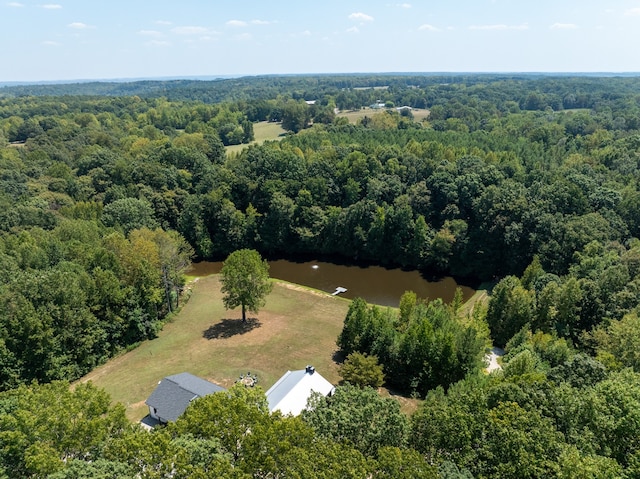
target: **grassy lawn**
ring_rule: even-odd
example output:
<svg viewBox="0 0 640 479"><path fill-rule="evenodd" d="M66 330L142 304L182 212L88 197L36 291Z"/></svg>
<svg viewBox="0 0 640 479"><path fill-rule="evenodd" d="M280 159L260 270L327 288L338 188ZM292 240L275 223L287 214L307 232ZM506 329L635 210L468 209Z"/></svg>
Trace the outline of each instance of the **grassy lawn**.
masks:
<svg viewBox="0 0 640 479"><path fill-rule="evenodd" d="M459 313L464 316L472 314L474 308L477 304L481 304L487 307L491 292L496 283L490 282L483 282L478 288L474 294L462 307Z"/></svg>
<svg viewBox="0 0 640 479"><path fill-rule="evenodd" d="M340 331L349 305L347 300L286 283L277 282L262 311L244 327L241 323L239 310L226 311L222 304L218 275L212 275L193 282L193 293L189 301L171 323L167 324L156 339L144 342L137 348L110 361L84 377L82 381L91 381L108 392L114 401L125 404L130 421L137 421L148 413L144 401L163 377L182 372L189 372L229 388L240 374L248 372L257 374L261 386L266 390L287 370L303 369L307 364L314 365L319 373L336 385L340 379L333 356L337 349L335 342Z"/></svg>
<svg viewBox="0 0 640 479"><path fill-rule="evenodd" d="M125 404L128 419L138 421L147 414L148 410L144 403L162 377L183 372L189 372L225 387L230 387L240 375L249 372L258 376L260 386L266 391L287 370L303 369L307 364L313 365L326 379L337 385L340 379L334 356L337 351L336 342L349 306L348 300L304 287L280 281L276 282L264 308L243 326L239 310L226 311L222 304L218 274L195 279L191 284L193 292L188 302L172 321L165 326L156 339L144 342L137 348L113 359L88 374L80 381L90 381L109 392L114 402ZM397 398L404 413L410 414L416 410L421 401L399 396L381 387L382 396ZM490 285L486 284L462 308L469 311L476 302L486 302Z"/></svg>
<svg viewBox="0 0 640 479"><path fill-rule="evenodd" d="M337 117L344 117L348 118L351 124L355 124L359 120L366 116L370 116L383 112L385 110L379 109L375 109L365 108L363 109L350 111L346 111L338 113ZM414 116L414 121L419 122L428 117L430 111L426 109L413 109L412 112Z"/></svg>
<svg viewBox="0 0 640 479"><path fill-rule="evenodd" d="M280 123L270 122L265 121L263 122L254 123L254 132L255 140L250 144L260 144L267 140L277 140L282 138L282 135L287 132L282 128ZM245 144L242 144L240 145L233 145L225 147L227 153L240 152L249 145Z"/></svg>

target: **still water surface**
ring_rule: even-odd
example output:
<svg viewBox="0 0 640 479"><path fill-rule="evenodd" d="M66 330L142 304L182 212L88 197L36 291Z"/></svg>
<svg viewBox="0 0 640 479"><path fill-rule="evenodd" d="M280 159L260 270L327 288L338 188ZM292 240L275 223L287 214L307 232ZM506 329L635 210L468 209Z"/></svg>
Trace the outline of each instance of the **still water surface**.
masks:
<svg viewBox="0 0 640 479"><path fill-rule="evenodd" d="M440 298L447 303L452 300L457 287L461 288L464 300L468 299L476 292L471 287L458 285L452 277L445 277L437 281L428 281L417 271L404 271L400 269L388 269L377 266L364 267L341 265L320 261L298 262L283 260L269 261L269 273L271 277L306 286L331 293L338 287L343 287L348 290L340 296L352 299L360 297L372 304L397 307L401 296L406 291L413 291L421 299L433 299ZM200 262L195 264L188 274L195 276L204 276L220 272L222 262Z"/></svg>

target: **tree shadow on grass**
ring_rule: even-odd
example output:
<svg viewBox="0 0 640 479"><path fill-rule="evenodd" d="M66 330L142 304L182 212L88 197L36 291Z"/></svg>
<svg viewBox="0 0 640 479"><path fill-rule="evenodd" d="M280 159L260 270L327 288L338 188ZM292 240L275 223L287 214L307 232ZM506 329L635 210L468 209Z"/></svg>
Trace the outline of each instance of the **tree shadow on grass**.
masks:
<svg viewBox="0 0 640 479"><path fill-rule="evenodd" d="M244 322L240 319L234 319L226 318L211 326L203 332L203 337L210 340L215 339L223 339L238 335L245 334L257 328L261 327L262 323L259 322L257 318L247 318L246 322Z"/></svg>
<svg viewBox="0 0 640 479"><path fill-rule="evenodd" d="M332 356L333 361L337 364L341 364L345 361L346 356L342 350L339 349L335 351L334 352Z"/></svg>

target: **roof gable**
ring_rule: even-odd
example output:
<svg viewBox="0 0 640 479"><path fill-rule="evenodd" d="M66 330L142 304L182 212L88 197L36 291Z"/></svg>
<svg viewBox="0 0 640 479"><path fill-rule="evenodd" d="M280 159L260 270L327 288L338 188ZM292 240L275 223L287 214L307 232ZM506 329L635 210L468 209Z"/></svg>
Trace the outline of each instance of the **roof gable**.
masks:
<svg viewBox="0 0 640 479"><path fill-rule="evenodd" d="M189 373L182 373L166 377L161 381L149 397L145 402L149 406L156 410L156 415L163 421L175 421L186 409L193 400L216 392L225 391L225 389Z"/></svg>
<svg viewBox="0 0 640 479"><path fill-rule="evenodd" d="M307 401L313 392L317 392L327 396L333 392L334 386L311 367L302 370L288 371L265 393L270 411L278 410L285 414L299 415L306 407Z"/></svg>

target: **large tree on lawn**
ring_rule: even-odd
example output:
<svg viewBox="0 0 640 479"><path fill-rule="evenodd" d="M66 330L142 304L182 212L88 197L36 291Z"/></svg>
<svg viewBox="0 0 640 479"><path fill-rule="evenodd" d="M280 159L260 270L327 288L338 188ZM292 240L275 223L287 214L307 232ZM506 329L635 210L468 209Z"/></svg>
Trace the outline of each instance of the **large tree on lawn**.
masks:
<svg viewBox="0 0 640 479"><path fill-rule="evenodd" d="M223 303L226 309L232 309L242 306L242 320L246 323L246 311L257 313L260 308L265 304L267 294L272 290L272 285L269 280L269 265L260 255L257 251L249 249L241 249L230 254L224 262L221 271L221 276L223 299Z"/></svg>

